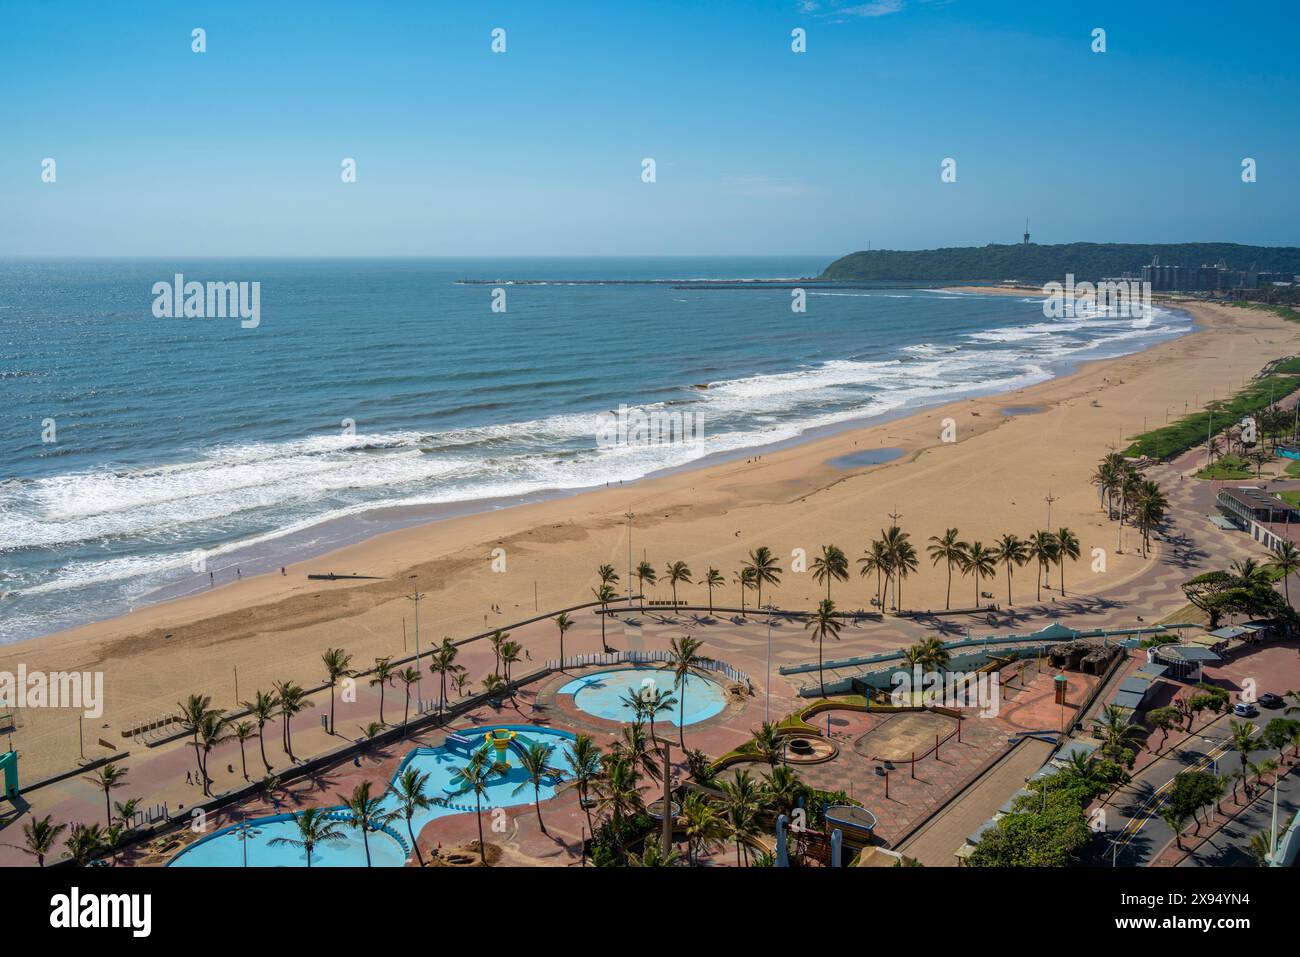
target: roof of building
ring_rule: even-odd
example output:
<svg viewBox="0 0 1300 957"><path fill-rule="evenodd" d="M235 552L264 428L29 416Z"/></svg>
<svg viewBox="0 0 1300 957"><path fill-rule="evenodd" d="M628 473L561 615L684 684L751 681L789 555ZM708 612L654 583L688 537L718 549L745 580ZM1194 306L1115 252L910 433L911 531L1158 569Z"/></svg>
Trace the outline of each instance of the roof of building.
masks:
<svg viewBox="0 0 1300 957"><path fill-rule="evenodd" d="M1115 694L1111 704L1117 707L1128 709L1136 711L1140 706L1145 696L1145 692L1125 691L1121 690Z"/></svg>
<svg viewBox="0 0 1300 957"><path fill-rule="evenodd" d="M1153 679L1159 678L1165 675L1169 670L1167 666L1153 661L1144 664L1137 668L1136 673L1144 675Z"/></svg>
<svg viewBox="0 0 1300 957"><path fill-rule="evenodd" d="M1164 645L1158 649L1157 654L1175 660L1187 662L1208 661L1219 661L1221 657L1209 648L1192 645Z"/></svg>
<svg viewBox="0 0 1300 957"><path fill-rule="evenodd" d="M1256 629L1249 628L1245 626L1237 625L1223 627L1207 633L1209 636L1219 639L1228 639L1237 638L1243 635L1253 633ZM1195 638L1190 643L1198 643Z"/></svg>
<svg viewBox="0 0 1300 957"><path fill-rule="evenodd" d="M1297 511L1291 506L1282 500L1269 495L1258 487L1247 486L1245 487L1226 487L1219 490L1219 497L1226 496L1235 500L1250 509L1259 509L1263 508L1272 510Z"/></svg>

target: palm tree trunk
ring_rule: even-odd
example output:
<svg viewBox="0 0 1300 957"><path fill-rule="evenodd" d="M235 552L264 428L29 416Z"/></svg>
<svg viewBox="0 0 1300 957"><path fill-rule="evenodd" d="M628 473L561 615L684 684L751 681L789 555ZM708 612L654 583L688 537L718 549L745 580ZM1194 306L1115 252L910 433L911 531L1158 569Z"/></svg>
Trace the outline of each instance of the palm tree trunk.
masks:
<svg viewBox="0 0 1300 957"><path fill-rule="evenodd" d="M241 738L239 741L241 756L241 767L243 776L246 781L249 779L246 763L244 740Z"/></svg>
<svg viewBox="0 0 1300 957"><path fill-rule="evenodd" d="M945 610L950 610L950 603L952 576L952 560L947 560L947 584L945 606Z"/></svg>
<svg viewBox="0 0 1300 957"><path fill-rule="evenodd" d="M332 735L335 733L335 689L334 682L331 680L330 687L331 700L330 703L330 719L329 734Z"/></svg>
<svg viewBox="0 0 1300 957"><path fill-rule="evenodd" d="M271 773L272 767L266 757L265 752L263 729L263 725L259 723L258 732L260 753L267 773Z"/></svg>
<svg viewBox="0 0 1300 957"><path fill-rule="evenodd" d="M419 865L423 867L424 863L412 826L412 817L409 813L406 817L408 829L408 833L411 839L412 845L415 851Z"/></svg>
<svg viewBox="0 0 1300 957"><path fill-rule="evenodd" d="M825 698L824 674L823 661L823 643L822 638L820 635L818 640L819 646L819 680L821 693L821 697Z"/></svg>
<svg viewBox="0 0 1300 957"><path fill-rule="evenodd" d="M483 837L481 807L481 795L476 789L476 817L478 829L481 863L486 865L485 847Z"/></svg>
<svg viewBox="0 0 1300 957"><path fill-rule="evenodd" d="M535 807L540 830L545 835L549 835L543 821L540 809L540 795L538 783L534 780L535 802Z"/></svg>
<svg viewBox="0 0 1300 957"><path fill-rule="evenodd" d="M366 859L366 865L368 868L372 866L371 857L368 841L368 828L363 824L362 828L363 840L363 844L365 849Z"/></svg>
<svg viewBox="0 0 1300 957"><path fill-rule="evenodd" d="M685 689L685 680L683 676L682 683L682 690L679 705L679 744L685 752L684 733L684 711ZM664 812L667 813L667 808Z"/></svg>

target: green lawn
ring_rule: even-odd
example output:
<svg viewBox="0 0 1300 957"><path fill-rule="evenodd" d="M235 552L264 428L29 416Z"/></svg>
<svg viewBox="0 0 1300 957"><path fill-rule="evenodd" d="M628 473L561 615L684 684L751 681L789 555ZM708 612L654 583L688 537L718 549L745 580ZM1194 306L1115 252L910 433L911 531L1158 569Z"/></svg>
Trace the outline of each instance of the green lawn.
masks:
<svg viewBox="0 0 1300 957"><path fill-rule="evenodd" d="M1252 479L1256 477L1253 465L1239 456L1233 455L1224 455L1217 459L1212 465L1197 472L1195 477L1200 479L1219 480Z"/></svg>
<svg viewBox="0 0 1300 957"><path fill-rule="evenodd" d="M1286 475L1294 477L1300 477L1300 460L1292 461L1286 466L1285 471Z"/></svg>
<svg viewBox="0 0 1300 957"><path fill-rule="evenodd" d="M1283 491L1278 494L1284 501L1293 506L1300 507L1300 490L1294 491Z"/></svg>

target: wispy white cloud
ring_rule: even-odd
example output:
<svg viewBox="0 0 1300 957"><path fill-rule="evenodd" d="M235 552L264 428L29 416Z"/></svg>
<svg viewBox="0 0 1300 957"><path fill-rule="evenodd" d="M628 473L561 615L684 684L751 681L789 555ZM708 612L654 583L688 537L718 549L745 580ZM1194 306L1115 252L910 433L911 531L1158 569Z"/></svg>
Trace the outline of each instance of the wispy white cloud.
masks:
<svg viewBox="0 0 1300 957"><path fill-rule="evenodd" d="M828 0L824 4L818 0L800 0L800 12L843 19L850 18L871 18L885 16L900 12L904 7L904 0L875 0L865 3L853 3L848 0Z"/></svg>

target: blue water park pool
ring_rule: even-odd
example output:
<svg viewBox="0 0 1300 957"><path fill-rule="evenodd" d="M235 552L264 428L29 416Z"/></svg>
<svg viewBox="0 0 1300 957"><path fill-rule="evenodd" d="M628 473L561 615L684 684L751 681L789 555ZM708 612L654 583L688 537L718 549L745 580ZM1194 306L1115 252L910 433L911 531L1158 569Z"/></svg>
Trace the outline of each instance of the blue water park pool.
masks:
<svg viewBox="0 0 1300 957"><path fill-rule="evenodd" d="M679 698L679 705L655 717L657 721L690 725L719 714L725 707L727 700L726 690L718 681L706 676L692 673L685 678L684 716L680 713L681 687L675 684L675 675L671 671L648 667L629 667L602 671L577 678L560 687L557 693L573 695L575 706L581 711L603 719L628 723L635 720L635 710L624 700L650 686Z"/></svg>
<svg viewBox="0 0 1300 957"><path fill-rule="evenodd" d="M518 752L533 741L555 746L549 763L565 774L544 778L540 792L541 801L552 797L568 770L567 755L571 753L574 735L561 730L523 725L488 725L449 733L445 744L435 748L419 747L408 753L395 773L394 780L410 766L429 774L425 794L437 803L414 814L411 824L416 836L427 823L440 817L476 810L473 792L465 793L454 775L478 748L490 747L494 756L497 748L486 739L495 729L514 733L501 736L502 756L510 763L507 773L493 775L482 799L482 809L527 805L534 800L533 786L520 766ZM276 837L298 838L298 829L291 813L248 820L246 827L235 825L221 829L189 846L167 864L174 867L306 867L306 852L291 845L271 845ZM411 854L405 819L396 817L383 831L368 834L372 866L402 866ZM312 867L366 867L365 850L360 832L345 825L342 829L345 841L315 847L312 858ZM381 810L390 811L399 806L390 785L381 802ZM342 823L351 818L347 811L336 805L331 811ZM528 781L517 795L513 789Z"/></svg>

